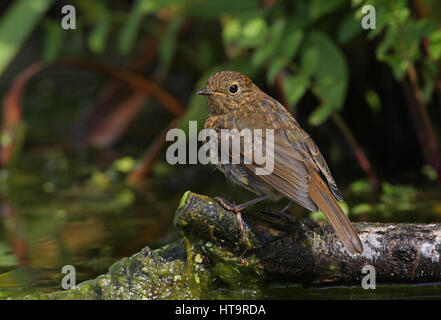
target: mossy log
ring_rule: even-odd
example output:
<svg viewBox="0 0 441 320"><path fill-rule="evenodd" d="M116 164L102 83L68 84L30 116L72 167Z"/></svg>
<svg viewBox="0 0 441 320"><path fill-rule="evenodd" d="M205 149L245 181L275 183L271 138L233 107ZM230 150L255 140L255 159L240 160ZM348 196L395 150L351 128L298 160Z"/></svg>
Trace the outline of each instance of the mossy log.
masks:
<svg viewBox="0 0 441 320"><path fill-rule="evenodd" d="M373 223L353 223L363 243L364 249L363 254L351 254L344 247L329 224L320 225L311 219L291 219L277 213L254 212L250 211L242 214L244 226L242 234L238 228L235 214L226 210L214 200L204 196L188 193L175 216L175 226L188 238L215 242L220 241L224 247L242 257L254 257L267 277L275 277L307 285L340 284L360 284L363 276L362 269L366 264L375 267L377 282L400 283L412 283L441 281L441 224L419 224L405 223L395 224Z"/></svg>
<svg viewBox="0 0 441 320"><path fill-rule="evenodd" d="M225 209L209 197L188 192L183 196L173 222L184 239L155 250L146 248L131 257L120 260L111 267L108 273L95 279L84 282L69 290L42 295L34 295L27 298L66 299L199 299L222 298L251 298L273 281L300 283L309 286L360 284L363 277L362 269L366 264L375 267L377 283L416 283L441 281L441 224L409 224L353 223L364 244L364 253L352 254L347 251L330 226L326 224L321 225L310 219L296 219L279 213L247 211L243 213L243 232L239 230L235 214ZM230 288L228 296L219 292L218 287Z"/></svg>

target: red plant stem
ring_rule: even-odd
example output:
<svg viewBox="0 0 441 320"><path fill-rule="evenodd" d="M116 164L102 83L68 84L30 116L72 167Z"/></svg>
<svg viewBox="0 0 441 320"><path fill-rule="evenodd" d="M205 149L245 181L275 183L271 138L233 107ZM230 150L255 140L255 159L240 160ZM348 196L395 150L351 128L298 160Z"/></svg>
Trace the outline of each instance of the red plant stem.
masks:
<svg viewBox="0 0 441 320"><path fill-rule="evenodd" d="M289 112L295 116L296 112L295 107L295 105L288 105L286 97L283 86L286 77L285 76L282 72L279 72L275 78L275 85L277 92L280 97L282 105L283 105L287 108Z"/></svg>
<svg viewBox="0 0 441 320"><path fill-rule="evenodd" d="M22 114L21 101L22 93L26 84L34 75L42 70L44 66L41 62L36 62L27 67L27 68L17 75L12 84L11 89L5 97L3 103L3 124L5 125L15 123L21 121Z"/></svg>
<svg viewBox="0 0 441 320"><path fill-rule="evenodd" d="M422 40L422 45L424 53L429 60L433 63L437 63L436 62L431 55L429 49L429 39L426 38ZM441 77L439 74L436 76L435 83L436 87L435 88L437 96L439 106L441 112Z"/></svg>
<svg viewBox="0 0 441 320"><path fill-rule="evenodd" d="M136 169L127 177L126 182L130 185L136 185L145 180L150 174L152 170L154 164L159 154L166 144L166 135L169 130L176 127L179 122L180 118L179 117L172 120L167 127L160 132L155 138L141 159L141 162L138 168Z"/></svg>
<svg viewBox="0 0 441 320"><path fill-rule="evenodd" d="M440 111L441 113L441 77L438 76L437 81L436 79L437 92L439 103Z"/></svg>
<svg viewBox="0 0 441 320"><path fill-rule="evenodd" d="M418 76L414 65L408 55L406 48L406 44L402 26L395 10L392 12L397 25L398 35L403 58L407 65L407 74L415 102L415 104L411 103L409 104L409 108L415 108L415 113L416 117L412 117L414 122L419 140L420 147L422 150L423 156L427 164L432 166L437 173L437 180L438 184L441 184L441 160L438 148L438 142L426 107L424 103L423 94L419 84Z"/></svg>
<svg viewBox="0 0 441 320"><path fill-rule="evenodd" d="M186 111L184 106L175 98L154 82L132 71L125 68L116 66L87 61L69 60L62 60L56 64L60 66L77 66L92 69L115 78L123 81L130 85L136 89L147 94L159 102L166 109L172 114L176 116L182 116Z"/></svg>
<svg viewBox="0 0 441 320"><path fill-rule="evenodd" d="M121 103L116 110L106 117L94 127L88 136L88 142L92 145L99 148L107 148L116 142L126 130L139 112L142 109L143 105L147 98L146 94L135 92L129 96L126 100Z"/></svg>
<svg viewBox="0 0 441 320"><path fill-rule="evenodd" d="M6 95L3 101L2 114L2 126L0 134L11 137L11 140L8 145L0 146L0 165L5 166L10 162L16 146L17 126L21 121L22 117L22 96L26 85L33 76L44 68L44 64L40 62L35 62L17 75L13 81L11 88Z"/></svg>
<svg viewBox="0 0 441 320"><path fill-rule="evenodd" d="M376 189L379 187L379 180L377 176L374 172L370 163L367 157L362 149L358 143L355 137L346 123L341 117L338 113L333 113L331 116L332 119L342 133L345 138L351 147L360 165L360 166L367 176L373 188Z"/></svg>
<svg viewBox="0 0 441 320"><path fill-rule="evenodd" d="M19 266L24 267L29 266L29 246L28 241L25 234L23 226L20 219L19 219L17 210L4 198L0 204L0 221L3 220L7 237L11 244L11 246L17 258Z"/></svg>
<svg viewBox="0 0 441 320"><path fill-rule="evenodd" d="M102 120L110 106L118 99L118 93L128 85L120 80L113 79L103 90L98 100L94 105L91 111L90 111L84 116L76 121L74 127L94 128ZM131 61L126 66L131 70L141 71L145 70L150 66L157 56L158 39L151 35L144 43L139 52L135 54ZM89 130L89 132L93 130Z"/></svg>

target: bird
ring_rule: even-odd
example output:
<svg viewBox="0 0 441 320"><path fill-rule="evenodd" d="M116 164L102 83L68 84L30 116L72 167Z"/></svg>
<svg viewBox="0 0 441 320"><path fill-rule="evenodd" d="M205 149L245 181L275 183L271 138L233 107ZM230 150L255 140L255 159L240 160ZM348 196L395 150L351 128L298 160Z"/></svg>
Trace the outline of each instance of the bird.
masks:
<svg viewBox="0 0 441 320"><path fill-rule="evenodd" d="M224 208L235 212L239 228L243 228L241 213L244 209L261 201L269 199L277 201L282 198L288 198L291 202L282 212L294 202L313 212L322 211L325 215L347 250L352 253L363 253L363 245L355 229L337 202L344 200L323 156L310 136L304 131L291 113L279 102L261 90L244 74L234 71L221 71L210 76L204 89L196 93L207 97L208 115L204 124L204 129L213 129L217 134L217 146L221 145L221 130L226 129L230 130L235 129L239 130L272 129L274 149L273 156L273 169L265 174L257 174L256 170L263 166L251 158L248 162L241 159L240 163L220 161L221 151L217 156L216 166L231 182L254 193L259 197L238 205L219 197L215 198ZM265 143L265 136L260 140L256 139L253 143ZM244 148L241 144L240 151L243 157ZM231 157L231 149L227 150Z"/></svg>

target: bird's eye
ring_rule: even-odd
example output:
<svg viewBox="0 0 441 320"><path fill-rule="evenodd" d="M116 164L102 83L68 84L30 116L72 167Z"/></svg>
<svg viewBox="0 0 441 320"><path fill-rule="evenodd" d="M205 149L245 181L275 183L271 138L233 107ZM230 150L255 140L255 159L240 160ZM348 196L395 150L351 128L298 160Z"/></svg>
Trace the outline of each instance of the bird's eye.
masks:
<svg viewBox="0 0 441 320"><path fill-rule="evenodd" d="M238 89L238 86L236 84L232 84L234 85L231 85L229 89L230 93L237 93Z"/></svg>

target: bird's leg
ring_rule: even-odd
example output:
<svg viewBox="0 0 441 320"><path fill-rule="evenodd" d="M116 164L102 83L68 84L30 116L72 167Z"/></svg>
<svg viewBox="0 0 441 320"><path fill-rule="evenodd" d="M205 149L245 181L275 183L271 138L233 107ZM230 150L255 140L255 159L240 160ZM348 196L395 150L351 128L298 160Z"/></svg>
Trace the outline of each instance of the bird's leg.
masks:
<svg viewBox="0 0 441 320"><path fill-rule="evenodd" d="M235 205L220 197L215 197L215 200L220 204L226 209L235 212L237 221L239 226L239 229L242 230L243 228L243 224L241 216L241 211L255 204L268 198L270 196L264 195L246 202L239 205Z"/></svg>
<svg viewBox="0 0 441 320"><path fill-rule="evenodd" d="M280 211L280 214L287 219L289 220L287 221L295 221L295 217L294 217L288 213L288 211L294 202L294 201L290 199L288 204Z"/></svg>
<svg viewBox="0 0 441 320"><path fill-rule="evenodd" d="M292 201L294 200L289 200L289 202L280 212L284 214L287 214L287 212L290 208L294 202Z"/></svg>

